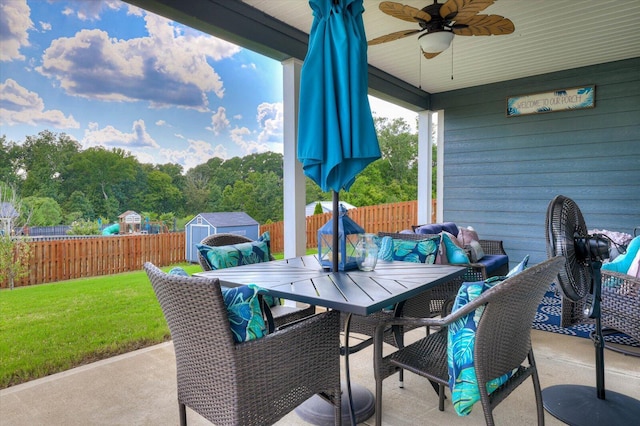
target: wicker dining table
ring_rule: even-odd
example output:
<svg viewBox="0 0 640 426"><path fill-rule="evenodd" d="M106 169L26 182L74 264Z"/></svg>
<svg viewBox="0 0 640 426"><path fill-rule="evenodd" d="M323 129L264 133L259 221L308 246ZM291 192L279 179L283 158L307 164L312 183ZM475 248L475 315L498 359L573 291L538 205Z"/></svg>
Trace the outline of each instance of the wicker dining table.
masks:
<svg viewBox="0 0 640 426"><path fill-rule="evenodd" d="M405 262L378 261L374 271L363 271L357 270L333 272L325 269L321 266L317 255L307 255L293 258L196 273L195 276L219 278L221 285L230 287L249 284L255 284L264 289L272 296L292 301L311 304L329 309L338 310L347 315L369 315L394 304L399 303L441 284L446 283L463 275L465 268L449 265L433 265ZM348 350L344 352L345 358L345 374L351 424L356 424L356 410L349 374ZM373 414L373 406L364 413L363 419ZM368 397L356 396L356 401L365 401ZM315 413L314 407L309 413L312 417ZM365 389L370 395L370 399L374 400L371 392ZM348 328L349 320L344 322ZM358 388L359 393L365 388ZM344 332L348 337L348 329Z"/></svg>

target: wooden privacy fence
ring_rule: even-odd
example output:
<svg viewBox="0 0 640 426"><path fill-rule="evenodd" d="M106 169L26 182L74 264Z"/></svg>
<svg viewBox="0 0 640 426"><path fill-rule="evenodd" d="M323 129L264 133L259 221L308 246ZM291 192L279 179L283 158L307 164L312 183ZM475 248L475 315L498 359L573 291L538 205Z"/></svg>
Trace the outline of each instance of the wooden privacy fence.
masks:
<svg viewBox="0 0 640 426"><path fill-rule="evenodd" d="M107 237L103 236L91 238L42 241L33 241L28 243L30 248L29 271L26 277L15 282L14 286L24 286L78 278L112 274L131 271L141 270L144 262L149 261L159 266L164 266L185 261L185 232L174 233L143 235L127 235ZM9 283L3 282L0 287L6 288Z"/></svg>
<svg viewBox="0 0 640 426"><path fill-rule="evenodd" d="M85 277L114 274L124 272L141 270L144 262L149 261L159 266L164 266L185 261L185 232L176 233L123 235L57 239L51 240L33 240L28 243L30 248L29 271L27 276L15 282L14 286L25 286ZM417 200L398 203L361 207L348 211L349 217L359 224L368 232L376 233L381 231L394 232L409 228L417 223ZM306 232L307 248L317 247L317 231L332 217L331 213L310 216L306 218ZM284 251L284 221L261 226L261 232L270 231L272 253L280 253ZM0 288L8 288L8 282L1 282ZM436 222L434 213L431 222ZM432 208L435 213L435 200Z"/></svg>
<svg viewBox="0 0 640 426"><path fill-rule="evenodd" d="M386 232L393 232L410 229L412 225L417 225L417 200L406 202L360 207L348 211L348 216L365 229L366 232L376 233L381 231ZM324 213L306 217L306 234L307 248L317 248L317 231L332 217L332 213ZM284 251L284 222L276 222L276 223L261 225L261 232L269 231L271 240L271 251L277 253ZM435 222L436 201L432 200L432 218L431 222Z"/></svg>

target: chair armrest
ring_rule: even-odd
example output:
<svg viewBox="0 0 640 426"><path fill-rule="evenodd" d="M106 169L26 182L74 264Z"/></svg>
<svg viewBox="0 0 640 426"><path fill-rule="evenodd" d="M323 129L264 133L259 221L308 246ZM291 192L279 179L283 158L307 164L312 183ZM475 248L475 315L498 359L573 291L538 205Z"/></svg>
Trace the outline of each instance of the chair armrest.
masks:
<svg viewBox="0 0 640 426"><path fill-rule="evenodd" d="M491 297L491 293L484 293L477 298L463 306L456 311L442 318L426 318L404 317L394 317L378 325L378 328L391 326L393 325L422 327L420 326L431 327L445 327L460 318L475 310L478 307L487 303L487 299Z"/></svg>
<svg viewBox="0 0 640 426"><path fill-rule="evenodd" d="M329 353L336 355L336 359L339 365L340 337L340 313L336 311L330 311L311 316L258 339L235 344L236 354L241 360L240 365L246 365L249 370L253 368L265 369L286 370L298 364L301 359L311 360L318 356L328 358ZM311 365L303 366L308 362L302 362L299 368L306 368L312 370L317 369ZM253 375L250 370L247 375ZM265 354L270 354L266 358ZM335 371L339 373L339 368Z"/></svg>
<svg viewBox="0 0 640 426"><path fill-rule="evenodd" d="M500 240L478 240L485 254L498 255L507 255L503 247L503 242Z"/></svg>
<svg viewBox="0 0 640 426"><path fill-rule="evenodd" d="M628 335L640 342L640 279L626 274L606 270L602 270L602 300L601 305L603 326L609 327L615 329Z"/></svg>

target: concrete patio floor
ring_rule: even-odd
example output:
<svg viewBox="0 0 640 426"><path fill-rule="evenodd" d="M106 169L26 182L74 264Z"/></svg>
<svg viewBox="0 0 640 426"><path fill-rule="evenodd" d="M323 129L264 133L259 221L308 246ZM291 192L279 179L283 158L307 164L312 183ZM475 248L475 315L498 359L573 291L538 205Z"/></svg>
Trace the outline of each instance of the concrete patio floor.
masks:
<svg viewBox="0 0 640 426"><path fill-rule="evenodd" d="M176 397L175 362L172 343L168 342L77 368L0 391L0 425L12 426L61 425L175 425L179 423ZM447 400L444 413L437 410L437 396L425 379L406 372L404 389L398 389L396 377L385 379L383 398L383 424L395 426L434 425L484 425L481 406L477 404L469 417L458 417ZM595 386L594 351L591 340L533 330L532 335L535 354L543 389L554 384L579 384ZM640 400L640 359L605 350L605 388ZM493 411L498 425L536 425L535 403L531 384L529 380ZM369 348L351 357L352 380L374 391L374 382L371 370L373 351ZM293 411L276 424L281 426L306 425ZM195 426L211 424L191 411L187 409L188 423ZM562 425L560 421L545 413L546 425ZM373 417L361 424L374 425ZM413 330L415 339L423 331Z"/></svg>

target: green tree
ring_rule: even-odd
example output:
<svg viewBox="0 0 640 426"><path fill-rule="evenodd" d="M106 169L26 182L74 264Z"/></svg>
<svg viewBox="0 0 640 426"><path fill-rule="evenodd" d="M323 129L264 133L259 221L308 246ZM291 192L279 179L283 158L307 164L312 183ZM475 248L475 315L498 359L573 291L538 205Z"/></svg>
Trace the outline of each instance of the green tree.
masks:
<svg viewBox="0 0 640 426"><path fill-rule="evenodd" d="M313 214L315 215L318 214L323 214L324 212L323 207L322 209L322 204L319 202L317 202L315 206Z"/></svg>
<svg viewBox="0 0 640 426"><path fill-rule="evenodd" d="M22 181L18 176L18 169L20 168L19 159L21 148L13 142L7 142L4 134L0 138L0 182L3 182L13 188L17 188Z"/></svg>
<svg viewBox="0 0 640 426"><path fill-rule="evenodd" d="M22 200L25 207L30 213L30 219L23 218L28 226L54 226L62 223L62 210L57 201L49 197L27 197Z"/></svg>
<svg viewBox="0 0 640 426"><path fill-rule="evenodd" d="M277 221L282 220L282 181L274 172L260 173L255 172L250 174L246 180L237 180L233 186L227 186L222 193L222 199L220 205L220 211L244 211L260 223L265 223L269 221Z"/></svg>
<svg viewBox="0 0 640 426"><path fill-rule="evenodd" d="M113 220L117 217L121 204L129 208L136 185L136 173L139 163L131 154L121 149L108 150L101 147L93 147L81 152L72 158L65 177L65 185L68 191L74 192L70 189L82 191L91 202L97 214Z"/></svg>
<svg viewBox="0 0 640 426"><path fill-rule="evenodd" d="M210 197L209 177L206 170L203 169L195 170L195 168L187 172L185 179L184 193L185 201L185 210L193 215L204 212L208 212Z"/></svg>
<svg viewBox="0 0 640 426"><path fill-rule="evenodd" d="M93 219L96 217L94 208L91 202L82 191L74 191L63 206L63 211L67 213L65 217L72 215L75 216L73 220L67 221L70 222L79 219Z"/></svg>
<svg viewBox="0 0 640 426"><path fill-rule="evenodd" d="M25 216L28 220L28 215L24 207L15 190L4 183L0 182L0 215L4 225L0 230L0 282L7 281L10 289L13 289L15 281L23 277L28 273L30 250L29 246L23 237L12 237L12 230L22 226L26 223L22 221Z"/></svg>
<svg viewBox="0 0 640 426"><path fill-rule="evenodd" d="M79 219L71 223L70 229L67 232L68 235L100 235L100 230L97 221L83 219Z"/></svg>
<svg viewBox="0 0 640 426"><path fill-rule="evenodd" d="M62 201L61 187L65 170L71 158L79 152L81 146L64 133L58 135L47 130L41 132L36 136L27 136L25 141L20 148L19 161L20 167L27 173L21 188L21 197L49 197L58 201Z"/></svg>
<svg viewBox="0 0 640 426"><path fill-rule="evenodd" d="M172 182L171 177L167 174L158 170L152 170L147 176L147 190L144 199L144 205L147 210L151 210L160 213L166 213L176 211L184 200L181 192Z"/></svg>

